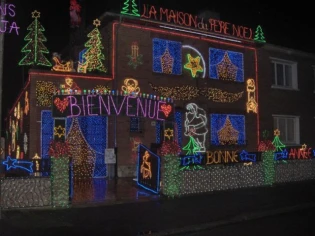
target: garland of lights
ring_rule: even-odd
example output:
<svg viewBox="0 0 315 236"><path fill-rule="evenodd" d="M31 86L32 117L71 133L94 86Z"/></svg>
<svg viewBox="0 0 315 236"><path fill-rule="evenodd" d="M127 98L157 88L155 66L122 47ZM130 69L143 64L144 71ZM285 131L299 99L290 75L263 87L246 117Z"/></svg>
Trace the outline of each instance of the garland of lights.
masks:
<svg viewBox="0 0 315 236"><path fill-rule="evenodd" d="M172 87L160 86L155 86L151 83L149 83L150 87L161 96L165 97L169 97L173 99L173 100L177 100L188 101L198 97L199 96L203 96L207 98L208 100L212 100L214 102L227 103L231 103L237 101L243 96L244 92L232 93L215 88L198 88L194 86L185 85L181 86Z"/></svg>

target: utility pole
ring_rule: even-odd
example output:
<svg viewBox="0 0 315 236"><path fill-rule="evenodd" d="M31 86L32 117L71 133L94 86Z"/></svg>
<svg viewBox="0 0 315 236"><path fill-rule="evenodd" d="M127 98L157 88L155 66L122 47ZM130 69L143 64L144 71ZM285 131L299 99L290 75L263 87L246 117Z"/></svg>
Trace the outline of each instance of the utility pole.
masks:
<svg viewBox="0 0 315 236"><path fill-rule="evenodd" d="M3 88L2 90L3 74L3 61L4 43L5 33L0 33L0 139L2 136L2 98L2 94ZM0 178L0 221L2 217L1 214L2 204L2 200L3 202L1 191L1 182L2 184L1 175ZM1 14L0 19L1 19L0 24L5 21L5 14ZM5 0L1 0L1 9L5 9Z"/></svg>

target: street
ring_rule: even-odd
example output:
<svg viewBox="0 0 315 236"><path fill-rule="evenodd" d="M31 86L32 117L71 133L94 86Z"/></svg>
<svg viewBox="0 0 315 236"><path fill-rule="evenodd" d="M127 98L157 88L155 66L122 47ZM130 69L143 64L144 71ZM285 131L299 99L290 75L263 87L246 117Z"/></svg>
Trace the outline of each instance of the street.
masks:
<svg viewBox="0 0 315 236"><path fill-rule="evenodd" d="M150 231L157 236L174 235L208 235L212 236L221 235L248 235L259 236L283 235L306 236L315 234L312 215L315 210L315 180L281 185L270 187L252 188L218 192L171 199L162 198L153 200L128 202L118 201L117 203L89 204L62 209L25 209L3 210L3 218L0 222L0 236L37 236L61 236L66 235L85 236L102 234L107 235L129 236L147 235ZM200 229L207 230L200 233Z"/></svg>
<svg viewBox="0 0 315 236"><path fill-rule="evenodd" d="M191 236L245 236L286 236L315 236L315 228L314 219L315 208L311 209L294 212L253 220L245 221L242 223L238 223L215 228L201 232L191 233L185 233L180 235Z"/></svg>

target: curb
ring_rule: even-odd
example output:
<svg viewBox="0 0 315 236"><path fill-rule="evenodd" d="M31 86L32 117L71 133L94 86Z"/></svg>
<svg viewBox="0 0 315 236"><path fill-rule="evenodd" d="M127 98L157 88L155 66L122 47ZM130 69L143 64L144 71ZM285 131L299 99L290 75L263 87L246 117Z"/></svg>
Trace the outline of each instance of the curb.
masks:
<svg viewBox="0 0 315 236"><path fill-rule="evenodd" d="M151 234L149 235L156 236L180 235L184 233L187 234L192 233L196 233L202 231L206 231L215 228L238 223L246 221L254 220L267 217L272 216L288 213L315 207L315 202L311 202L309 203L305 203L293 206L279 208L279 209L261 211L257 212L251 212L237 215L228 219L216 221L211 222L203 224L186 226L186 227L170 229Z"/></svg>

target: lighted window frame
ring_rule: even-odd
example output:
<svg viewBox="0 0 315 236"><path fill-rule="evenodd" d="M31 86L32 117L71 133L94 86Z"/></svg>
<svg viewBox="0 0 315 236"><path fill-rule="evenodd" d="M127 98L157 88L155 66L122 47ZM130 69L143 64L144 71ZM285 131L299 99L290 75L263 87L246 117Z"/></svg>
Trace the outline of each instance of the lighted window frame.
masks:
<svg viewBox="0 0 315 236"><path fill-rule="evenodd" d="M281 115L272 115L273 117L273 130L279 129L280 131L280 135L279 137L282 143L286 145L300 145L300 127L299 116Z"/></svg>
<svg viewBox="0 0 315 236"><path fill-rule="evenodd" d="M272 84L272 88L298 90L298 83L297 66L297 62L289 61L281 59L275 58L270 58L271 60L271 68Z"/></svg>

